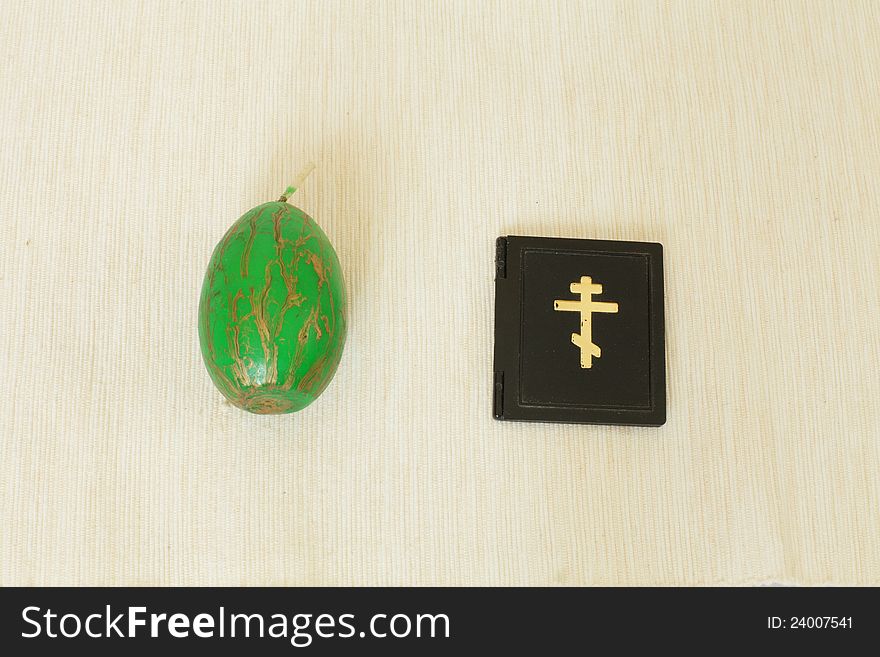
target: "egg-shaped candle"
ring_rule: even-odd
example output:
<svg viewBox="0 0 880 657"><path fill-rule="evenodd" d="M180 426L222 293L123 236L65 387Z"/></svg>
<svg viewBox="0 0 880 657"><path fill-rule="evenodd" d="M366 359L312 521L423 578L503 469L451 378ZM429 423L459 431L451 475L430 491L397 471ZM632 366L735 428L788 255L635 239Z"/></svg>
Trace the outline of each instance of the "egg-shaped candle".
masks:
<svg viewBox="0 0 880 657"><path fill-rule="evenodd" d="M335 249L315 220L286 201L312 169L308 170L275 202L264 203L248 211L232 225L214 249L202 285L198 321L201 352L210 377L223 395L235 406L257 414L290 413L306 407L325 389L337 369L346 339L346 292L341 268Z"/></svg>

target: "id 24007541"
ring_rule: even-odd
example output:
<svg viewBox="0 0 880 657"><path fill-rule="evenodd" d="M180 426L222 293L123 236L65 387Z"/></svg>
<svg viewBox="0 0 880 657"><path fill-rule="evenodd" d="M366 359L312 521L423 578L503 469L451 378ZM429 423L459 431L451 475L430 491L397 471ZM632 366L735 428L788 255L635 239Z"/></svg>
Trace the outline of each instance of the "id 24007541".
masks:
<svg viewBox="0 0 880 657"><path fill-rule="evenodd" d="M853 625L852 617L820 616L793 616L785 618L776 616L767 616L767 629L852 629Z"/></svg>

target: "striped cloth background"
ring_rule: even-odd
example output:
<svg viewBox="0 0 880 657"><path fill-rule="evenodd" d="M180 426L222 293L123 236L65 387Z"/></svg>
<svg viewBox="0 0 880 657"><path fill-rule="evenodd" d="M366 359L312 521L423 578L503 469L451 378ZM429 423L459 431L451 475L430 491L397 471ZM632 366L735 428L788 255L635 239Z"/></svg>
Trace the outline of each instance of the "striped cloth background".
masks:
<svg viewBox="0 0 880 657"><path fill-rule="evenodd" d="M762 582L880 584L880 4L873 2L419 2L29 2L5 0L0 23L0 328L0 584L749 584ZM494 239L501 233L661 241L665 244L669 422L661 429L498 423L491 419ZM350 337L337 378L318 402L296 416L256 417L229 407L212 386L199 358L196 317L200 285L211 250L230 224L251 206L275 198L309 159L318 167L295 200L321 224L337 247L350 290Z"/></svg>

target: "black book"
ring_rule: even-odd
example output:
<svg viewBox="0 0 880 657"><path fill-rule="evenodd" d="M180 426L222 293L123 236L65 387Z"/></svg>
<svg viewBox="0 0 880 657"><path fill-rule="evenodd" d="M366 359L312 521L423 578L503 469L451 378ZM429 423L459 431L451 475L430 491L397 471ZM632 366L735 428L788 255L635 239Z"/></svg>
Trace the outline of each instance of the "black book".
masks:
<svg viewBox="0 0 880 657"><path fill-rule="evenodd" d="M534 421L659 426L666 422L663 250L660 243L510 236L498 238L496 251L495 350L493 415L498 419Z"/></svg>

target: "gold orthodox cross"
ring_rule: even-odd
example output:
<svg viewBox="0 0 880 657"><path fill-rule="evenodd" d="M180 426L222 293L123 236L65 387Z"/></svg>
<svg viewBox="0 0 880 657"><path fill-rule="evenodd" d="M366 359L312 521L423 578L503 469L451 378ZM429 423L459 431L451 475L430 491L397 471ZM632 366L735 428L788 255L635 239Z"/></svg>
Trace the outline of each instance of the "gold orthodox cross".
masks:
<svg viewBox="0 0 880 657"><path fill-rule="evenodd" d="M580 363L582 368L592 368L592 356L601 357L601 349L592 342L592 313L600 312L605 313L618 313L618 304L614 302L593 301L591 297L602 293L602 284L593 284L590 276L582 276L579 282L571 283L570 288L571 292L580 295L580 300L554 300L554 310L579 312L581 320L581 333L572 333L571 338L572 343L580 348Z"/></svg>

